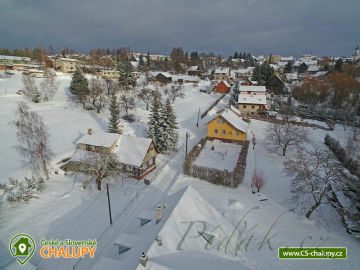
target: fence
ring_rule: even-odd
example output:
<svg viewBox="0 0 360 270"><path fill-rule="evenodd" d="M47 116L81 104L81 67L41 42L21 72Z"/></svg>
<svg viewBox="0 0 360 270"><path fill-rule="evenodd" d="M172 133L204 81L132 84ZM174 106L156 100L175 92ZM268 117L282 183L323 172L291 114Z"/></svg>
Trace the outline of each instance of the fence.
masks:
<svg viewBox="0 0 360 270"><path fill-rule="evenodd" d="M237 161L236 166L233 172L231 172L224 170L218 170L218 169L199 166L193 164L196 159L199 155L202 149L206 142L206 138L202 138L193 148L188 155L184 165L184 174L204 180L214 184L219 184L236 188L242 181L245 173L246 163L246 159L249 145L249 141L245 141L242 145L242 148Z"/></svg>

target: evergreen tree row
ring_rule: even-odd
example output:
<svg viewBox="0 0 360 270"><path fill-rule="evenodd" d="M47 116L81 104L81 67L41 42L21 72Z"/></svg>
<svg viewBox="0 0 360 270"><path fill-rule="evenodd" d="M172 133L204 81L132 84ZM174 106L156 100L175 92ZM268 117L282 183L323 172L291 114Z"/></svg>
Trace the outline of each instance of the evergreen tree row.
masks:
<svg viewBox="0 0 360 270"><path fill-rule="evenodd" d="M150 138L152 138L157 148L160 152L164 152L176 149L178 144L178 128L175 114L169 99L167 99L165 104L162 104L159 99L154 99L153 103L151 107L151 111L149 119L149 129L148 134Z"/></svg>

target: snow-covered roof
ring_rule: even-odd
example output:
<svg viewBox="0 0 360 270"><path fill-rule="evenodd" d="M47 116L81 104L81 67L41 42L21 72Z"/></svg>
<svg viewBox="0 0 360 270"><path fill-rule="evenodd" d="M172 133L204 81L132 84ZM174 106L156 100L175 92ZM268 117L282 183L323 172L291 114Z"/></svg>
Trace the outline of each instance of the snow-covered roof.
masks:
<svg viewBox="0 0 360 270"><path fill-rule="evenodd" d="M62 61L73 62L77 62L80 60L69 58L60 58L58 59Z"/></svg>
<svg viewBox="0 0 360 270"><path fill-rule="evenodd" d="M188 237L182 244L182 250L178 250L178 244L180 243L189 224L183 221L194 221L198 220L205 221L207 226L205 234L214 235L214 242L218 242L229 234L233 230L233 226L206 200L190 185L184 189L177 192L165 198L164 201L169 207L164 211L164 218L165 222L154 226L162 225L156 235L152 235L153 239L159 234L162 239L162 246L159 246L155 240L145 252L149 258L145 269L218 269L221 265L228 269L248 269L248 262L243 254L238 254L237 257L231 255L221 254L215 249L205 251L204 248L206 241L204 237ZM204 229L203 225L193 224L192 232L200 232ZM233 243L229 243L229 248L234 249L235 247ZM136 269L144 269L140 264ZM215 229L218 224L222 225ZM147 239L150 236L146 234Z"/></svg>
<svg viewBox="0 0 360 270"><path fill-rule="evenodd" d="M223 80L219 82L219 84L222 83L226 84L224 85L230 88L231 87L229 83L227 81Z"/></svg>
<svg viewBox="0 0 360 270"><path fill-rule="evenodd" d="M239 91L241 92L245 92L249 91L254 92L263 92L265 93L266 91L266 87L264 86L258 86L250 85L252 86L243 85L239 85Z"/></svg>
<svg viewBox="0 0 360 270"><path fill-rule="evenodd" d="M120 138L120 134L112 133L107 133L99 131L100 132L96 131L91 135L85 134L78 142L78 144L85 144L89 145L98 146L109 148L111 146Z"/></svg>
<svg viewBox="0 0 360 270"><path fill-rule="evenodd" d="M198 66L190 66L188 69L188 71L197 71L198 70Z"/></svg>
<svg viewBox="0 0 360 270"><path fill-rule="evenodd" d="M221 114L220 116L222 117L235 128L246 133L249 125L244 121L234 112L233 111L226 108Z"/></svg>
<svg viewBox="0 0 360 270"><path fill-rule="evenodd" d="M121 163L139 167L142 163L148 150L152 140L148 138L137 137L128 135L121 135L116 147L113 152L116 154L117 160Z"/></svg>
<svg viewBox="0 0 360 270"><path fill-rule="evenodd" d="M5 60L20 61L31 61L31 59L27 57L10 56L5 55L0 55L0 60Z"/></svg>
<svg viewBox="0 0 360 270"><path fill-rule="evenodd" d="M317 66L312 65L311 67L310 65L307 71L310 72L308 71L313 72L317 72L319 69L319 67Z"/></svg>
<svg viewBox="0 0 360 270"><path fill-rule="evenodd" d="M329 71L319 71L317 72L310 77L313 77L315 78L320 77L326 75L328 72Z"/></svg>
<svg viewBox="0 0 360 270"><path fill-rule="evenodd" d="M238 103L241 104L261 104L266 105L266 95L256 95L240 94L238 97Z"/></svg>
<svg viewBox="0 0 360 270"><path fill-rule="evenodd" d="M130 248L137 244L141 239L138 235L126 233L123 232L115 239L114 244L130 247Z"/></svg>
<svg viewBox="0 0 360 270"><path fill-rule="evenodd" d="M216 68L214 74L228 74L229 72L229 68Z"/></svg>
<svg viewBox="0 0 360 270"><path fill-rule="evenodd" d="M295 72L291 73L286 73L285 76L286 74L286 79L289 80L296 80L297 78L297 73Z"/></svg>
<svg viewBox="0 0 360 270"><path fill-rule="evenodd" d="M238 116L235 112L228 108L223 109L225 110L219 111L221 112L217 114L208 121L209 122L215 119L220 116L224 119L231 125L235 128L241 131L246 133L248 129L249 125Z"/></svg>
<svg viewBox="0 0 360 270"><path fill-rule="evenodd" d="M280 61L282 61L286 62L295 60L296 59L292 56L289 56L285 57L280 57Z"/></svg>

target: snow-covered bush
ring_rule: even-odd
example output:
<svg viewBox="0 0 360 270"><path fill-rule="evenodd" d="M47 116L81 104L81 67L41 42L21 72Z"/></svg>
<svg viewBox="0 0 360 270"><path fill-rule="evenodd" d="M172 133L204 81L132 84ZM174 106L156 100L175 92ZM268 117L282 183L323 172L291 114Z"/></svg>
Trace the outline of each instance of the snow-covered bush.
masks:
<svg viewBox="0 0 360 270"><path fill-rule="evenodd" d="M360 163L349 155L347 152L341 145L337 140L328 134L325 137L325 144L332 150L335 155L344 166L346 168L353 174L359 177L360 179Z"/></svg>
<svg viewBox="0 0 360 270"><path fill-rule="evenodd" d="M10 203L23 202L27 202L34 198L38 198L39 193L44 191L46 187L45 181L41 177L37 179L33 177L29 178L25 177L25 182L19 182L19 180L10 177L8 183L0 184L0 190L4 191L6 201Z"/></svg>
<svg viewBox="0 0 360 270"><path fill-rule="evenodd" d="M251 187L256 188L257 192L260 192L260 189L264 186L265 182L265 179L263 174L262 171L258 170L255 170L253 174L252 179Z"/></svg>

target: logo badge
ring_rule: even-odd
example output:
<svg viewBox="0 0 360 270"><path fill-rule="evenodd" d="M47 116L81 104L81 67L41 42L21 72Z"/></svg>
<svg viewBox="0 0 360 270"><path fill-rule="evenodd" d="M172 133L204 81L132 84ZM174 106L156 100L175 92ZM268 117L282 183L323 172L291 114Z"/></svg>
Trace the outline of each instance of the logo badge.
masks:
<svg viewBox="0 0 360 270"><path fill-rule="evenodd" d="M24 265L33 255L35 251L36 247L36 245L34 239L29 235L22 233L14 236L11 240L9 245L9 249L12 256L17 258L17 261L22 265Z"/></svg>

